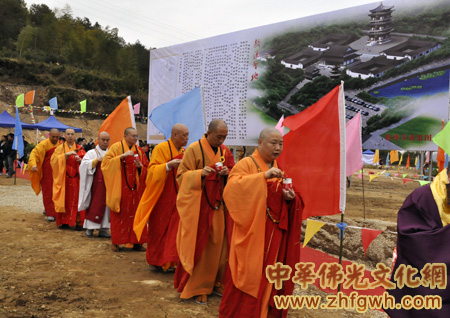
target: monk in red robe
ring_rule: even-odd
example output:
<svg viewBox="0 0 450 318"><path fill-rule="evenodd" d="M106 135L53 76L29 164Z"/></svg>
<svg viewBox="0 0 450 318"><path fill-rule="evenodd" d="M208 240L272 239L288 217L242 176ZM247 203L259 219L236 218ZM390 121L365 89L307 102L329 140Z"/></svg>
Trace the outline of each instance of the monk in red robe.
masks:
<svg viewBox="0 0 450 318"><path fill-rule="evenodd" d="M302 204L300 197L292 188L284 189L281 180L283 173L276 160L281 153L283 146L283 139L280 132L272 128L266 128L261 132L257 150L250 156L239 161L231 172L224 193L224 199L234 224L230 246L229 265L225 277L225 289L219 311L221 318L244 317L248 318L273 317L286 317L288 310L279 310L275 307L273 299L275 295L292 295L294 285L291 279L284 281L282 289L276 290L266 277L266 267L277 262L290 266L295 273L295 264L300 261L300 239Z"/></svg>
<svg viewBox="0 0 450 318"><path fill-rule="evenodd" d="M142 149L136 145L138 138L138 132L134 127L128 127L124 133L124 139L112 145L104 157L101 165L106 187L106 203L110 210L112 250L119 251L119 245L133 246L133 250L145 251L142 244L147 241L147 229L144 228L142 236L138 239L133 230L133 224L137 208L145 188L148 160Z"/></svg>
<svg viewBox="0 0 450 318"><path fill-rule="evenodd" d="M227 125L221 120L215 119L210 122L207 133L198 141L191 144L186 151L178 169L177 180L180 187L177 198L177 207L180 218L180 222L177 235L177 248L179 260L175 275L175 286L181 294L180 298L187 299L195 296L195 302L203 304L207 302L207 296L215 290L218 294L222 293L222 281L228 254L225 223L226 217L222 196L223 190L229 171L234 165L234 158L229 149L223 144L228 133Z"/></svg>
<svg viewBox="0 0 450 318"><path fill-rule="evenodd" d="M46 216L48 221L55 221L56 212L52 198L53 190L53 181L52 168L50 163L50 159L59 143L60 133L58 129L51 129L50 131L49 138L42 141L32 150L28 163L28 169L32 188L37 196L42 191L42 198Z"/></svg>
<svg viewBox="0 0 450 318"><path fill-rule="evenodd" d="M176 207L176 199L178 190L178 186L176 180L176 175L184 150L189 138L189 132L187 127L182 124L175 124L172 128L171 137L167 142L163 142L156 146L153 151L148 169L146 184L146 188L139 204L134 221L134 230L138 238L140 238L143 230L147 225L148 219L148 239L146 256L148 264L154 266L157 270L167 271L175 268L178 260L178 256L176 248L176 237L178 229L179 217Z"/></svg>
<svg viewBox="0 0 450 318"><path fill-rule="evenodd" d="M79 180L79 165L82 159L85 154L85 150L80 146L75 143L75 131L70 128L65 130L65 142L56 148L51 158L51 164L53 175L53 198L56 214L56 222L58 226L68 225L68 226L81 231L84 220L84 211L78 213Z"/></svg>

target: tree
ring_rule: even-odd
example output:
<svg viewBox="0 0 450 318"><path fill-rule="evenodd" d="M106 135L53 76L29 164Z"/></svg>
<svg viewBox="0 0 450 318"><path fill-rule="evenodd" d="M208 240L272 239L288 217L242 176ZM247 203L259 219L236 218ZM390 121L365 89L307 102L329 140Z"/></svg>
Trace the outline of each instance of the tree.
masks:
<svg viewBox="0 0 450 318"><path fill-rule="evenodd" d="M27 9L24 0L2 0L0 3L0 47L8 47L13 48L13 43L17 38L20 33L21 29L26 25Z"/></svg>

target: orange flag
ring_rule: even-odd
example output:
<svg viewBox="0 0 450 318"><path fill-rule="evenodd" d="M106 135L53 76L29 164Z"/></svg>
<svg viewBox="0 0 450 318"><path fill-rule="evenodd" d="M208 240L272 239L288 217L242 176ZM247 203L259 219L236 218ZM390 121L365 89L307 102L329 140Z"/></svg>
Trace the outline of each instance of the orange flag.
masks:
<svg viewBox="0 0 450 318"><path fill-rule="evenodd" d="M407 160L406 169L409 169L410 165L410 155L408 155Z"/></svg>
<svg viewBox="0 0 450 318"><path fill-rule="evenodd" d="M35 91L33 90L34 91L29 91L29 92L25 94L25 102L23 102L27 105L32 105L34 102Z"/></svg>
<svg viewBox="0 0 450 318"><path fill-rule="evenodd" d="M110 145L123 139L124 135L124 130L129 127L136 127L134 116L134 112L131 101L131 97L129 96L123 100L116 108L105 120L99 129L99 133L105 131L109 133L110 137Z"/></svg>
<svg viewBox="0 0 450 318"><path fill-rule="evenodd" d="M445 153L443 149L439 147L438 146L437 161L437 165L439 169L439 172L443 170L445 165ZM442 122L442 126L441 130L443 129L445 125L443 120Z"/></svg>

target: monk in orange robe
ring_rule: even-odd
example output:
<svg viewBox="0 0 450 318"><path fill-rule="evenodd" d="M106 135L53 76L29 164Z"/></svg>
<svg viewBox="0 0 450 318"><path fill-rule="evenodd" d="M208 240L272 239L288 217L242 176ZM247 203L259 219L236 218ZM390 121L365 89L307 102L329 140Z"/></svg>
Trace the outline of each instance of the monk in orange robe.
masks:
<svg viewBox="0 0 450 318"><path fill-rule="evenodd" d="M112 250L119 251L119 245L133 246L133 250L145 251L142 244L147 241L147 229L144 227L142 236L138 239L133 230L133 224L137 208L145 188L148 160L142 149L136 145L138 138L138 132L134 127L128 127L124 133L124 139L112 145L104 157L101 165L106 187L106 203L110 210Z"/></svg>
<svg viewBox="0 0 450 318"><path fill-rule="evenodd" d="M224 199L230 214L234 222L230 245L229 266L225 275L225 289L220 306L219 313L222 318L246 317L250 318L271 317L286 317L288 310L276 310L273 299L274 295L292 295L294 285L291 279L284 281L282 289L276 290L266 277L266 267L277 262L290 266L293 270L291 275L295 274L295 264L300 261L300 243L301 215L303 207L300 197L293 189L284 189L281 180L283 173L277 163L276 159L281 153L283 146L283 139L280 132L272 128L266 128L261 132L257 150L250 156L239 161L231 172L224 193Z"/></svg>
<svg viewBox="0 0 450 318"><path fill-rule="evenodd" d="M42 197L46 216L48 221L55 221L55 216L56 216L54 204L52 199L53 187L53 179L52 170L50 162L50 159L59 143L60 133L58 129L51 129L50 131L49 138L42 141L32 150L28 163L28 169L32 188L37 196L42 191Z"/></svg>
<svg viewBox="0 0 450 318"><path fill-rule="evenodd" d="M82 159L85 154L85 150L80 146L75 143L75 131L70 128L65 130L65 142L56 148L50 160L53 174L53 198L56 214L56 224L59 226L67 225L81 231L84 220L84 211L78 212L79 182L80 182L79 171L79 165Z"/></svg>
<svg viewBox="0 0 450 318"><path fill-rule="evenodd" d="M176 207L176 200L178 189L176 178L177 170L183 156L184 148L189 140L189 132L187 127L182 124L176 124L172 127L171 138L165 142L161 143L154 148L148 169L146 183L146 188L139 204L134 221L134 230L139 240L143 230L147 225L148 220L148 239L146 256L148 264L153 266L159 270L167 271L176 267L178 256L176 248L176 238L179 221L179 216Z"/></svg>
<svg viewBox="0 0 450 318"><path fill-rule="evenodd" d="M195 296L195 302L203 304L207 302L207 296L214 291L219 294L223 293L222 280L228 254L225 223L226 217L222 197L223 190L229 171L234 165L234 158L230 151L223 143L228 133L227 125L222 120L214 119L209 125L207 133L198 141L191 144L186 151L178 169L177 180L180 187L176 203L180 218L180 222L177 235L177 248L179 260L175 275L175 286L181 294L180 298L187 299ZM216 170L216 164L224 164Z"/></svg>

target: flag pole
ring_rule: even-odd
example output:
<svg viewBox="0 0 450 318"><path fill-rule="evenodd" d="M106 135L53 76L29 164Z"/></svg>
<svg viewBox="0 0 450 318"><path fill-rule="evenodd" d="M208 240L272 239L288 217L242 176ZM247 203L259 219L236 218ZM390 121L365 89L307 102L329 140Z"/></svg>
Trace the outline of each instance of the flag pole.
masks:
<svg viewBox="0 0 450 318"><path fill-rule="evenodd" d="M16 151L16 158L17 160L14 161L13 160L14 176L14 185L16 185L17 168L17 165L15 164L16 162L17 161L18 164L18 158L19 159L18 157L19 155Z"/></svg>
<svg viewBox="0 0 450 318"><path fill-rule="evenodd" d="M342 265L342 261L343 245L343 240L344 232L343 227L342 227L338 229L340 229L340 242L339 259L339 264ZM341 212L341 224L343 224L344 218L344 214L345 213ZM338 288L338 292L340 292L341 287L341 283L339 283Z"/></svg>
<svg viewBox="0 0 450 318"><path fill-rule="evenodd" d="M363 203L363 209L364 221L365 219L365 196L364 179L364 167L362 167L362 175L361 173L362 187Z"/></svg>

